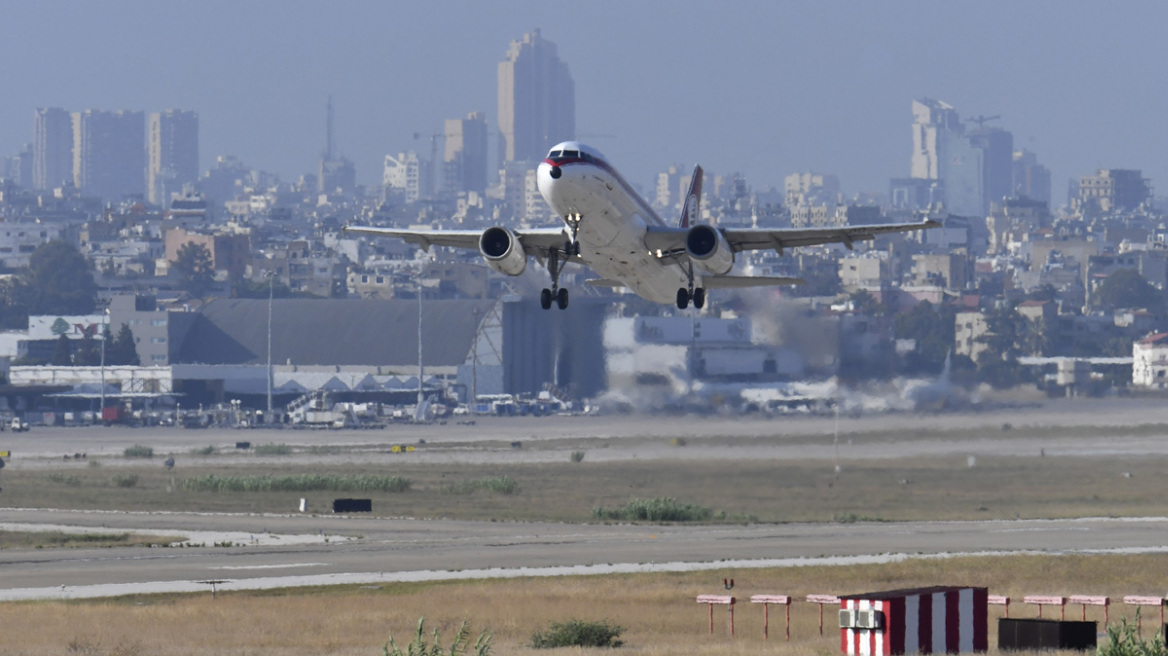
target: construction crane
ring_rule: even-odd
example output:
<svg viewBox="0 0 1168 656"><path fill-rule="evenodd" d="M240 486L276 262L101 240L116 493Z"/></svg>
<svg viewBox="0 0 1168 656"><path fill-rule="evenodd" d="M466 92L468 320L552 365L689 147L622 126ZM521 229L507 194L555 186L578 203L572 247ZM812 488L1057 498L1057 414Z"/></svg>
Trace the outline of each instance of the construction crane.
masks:
<svg viewBox="0 0 1168 656"><path fill-rule="evenodd" d="M970 117L967 120L972 123L977 123L979 129L984 129L984 124L989 121L999 119L1001 118L1001 115L994 115L990 116L978 115L980 116Z"/></svg>

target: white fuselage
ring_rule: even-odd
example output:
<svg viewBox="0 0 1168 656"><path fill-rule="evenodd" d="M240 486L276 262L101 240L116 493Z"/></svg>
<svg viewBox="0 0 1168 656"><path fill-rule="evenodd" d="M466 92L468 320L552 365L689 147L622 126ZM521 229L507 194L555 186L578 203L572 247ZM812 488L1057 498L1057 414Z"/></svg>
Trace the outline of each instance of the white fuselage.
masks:
<svg viewBox="0 0 1168 656"><path fill-rule="evenodd" d="M570 231L575 224L580 256L568 260L583 263L605 279L618 281L643 298L660 303L673 303L679 289L687 287L690 279L680 266L650 253L644 242L647 225L663 225L660 219L612 167L594 157L591 161L584 160L554 162L549 159L538 165L537 185L544 199ZM552 167L559 168L559 178L552 178Z"/></svg>

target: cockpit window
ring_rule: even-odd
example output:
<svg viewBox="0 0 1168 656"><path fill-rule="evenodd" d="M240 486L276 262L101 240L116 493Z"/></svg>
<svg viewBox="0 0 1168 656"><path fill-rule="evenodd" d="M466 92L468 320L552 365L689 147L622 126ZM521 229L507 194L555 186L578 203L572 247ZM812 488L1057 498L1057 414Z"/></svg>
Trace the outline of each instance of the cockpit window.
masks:
<svg viewBox="0 0 1168 656"><path fill-rule="evenodd" d="M559 150L552 150L549 154L549 158L558 158L562 157L563 151Z"/></svg>
<svg viewBox="0 0 1168 656"><path fill-rule="evenodd" d="M578 150L565 150L563 153L564 157L569 158L579 158L580 154Z"/></svg>

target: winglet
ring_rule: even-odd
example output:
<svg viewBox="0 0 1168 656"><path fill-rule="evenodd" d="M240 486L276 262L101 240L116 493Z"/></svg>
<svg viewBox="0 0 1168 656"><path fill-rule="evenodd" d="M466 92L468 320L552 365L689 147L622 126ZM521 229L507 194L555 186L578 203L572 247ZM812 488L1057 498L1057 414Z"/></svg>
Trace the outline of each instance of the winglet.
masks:
<svg viewBox="0 0 1168 656"><path fill-rule="evenodd" d="M683 205L681 216L678 223L678 227L682 228L686 228L690 227L691 223L695 223L699 220L701 215L700 210L703 170L700 165L696 165L691 176L690 186Z"/></svg>

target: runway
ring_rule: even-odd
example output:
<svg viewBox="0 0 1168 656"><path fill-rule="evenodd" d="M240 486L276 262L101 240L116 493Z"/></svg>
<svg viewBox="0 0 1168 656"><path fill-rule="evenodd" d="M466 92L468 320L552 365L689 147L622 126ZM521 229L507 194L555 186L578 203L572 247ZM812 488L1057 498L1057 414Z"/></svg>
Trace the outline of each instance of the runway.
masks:
<svg viewBox="0 0 1168 656"><path fill-rule="evenodd" d="M134 593L208 590L211 579L223 590L392 581L702 569L730 570L763 566L841 563L853 559L869 562L924 555L1025 552L1064 553L1167 552L1168 518L827 524L672 526L483 522L309 516L105 513L0 509L0 523L61 524L114 531L137 530L157 533L249 536L246 545L152 548L0 550L0 600L100 597Z"/></svg>
<svg viewBox="0 0 1168 656"><path fill-rule="evenodd" d="M0 550L0 600L99 597L133 593L207 590L212 579L223 590L343 583L375 584L384 581L698 569L730 570L774 565L829 564L851 559L874 561L922 555L1026 552L1077 553L1168 551L1168 518L923 522L714 525L577 524L364 518L357 516L105 512L0 508L0 525L15 524L33 531L50 525L71 530L133 531L190 538L186 546ZM442 447L410 456L440 462L563 461L574 440L606 440L605 448L589 449L588 461L631 460L667 462L681 458L829 459L833 452L831 434L837 430L850 458L892 458L919 455L1041 454L1090 458L1102 454L1138 457L1163 455L1168 406L1154 400L1057 401L1019 409L932 416L888 415L838 420L817 417L734 421L680 417L520 418L477 421L477 425L403 426L381 431L271 431L91 428L55 428L2 436L0 447L14 452L8 466L16 470L57 467L62 453L87 452L90 456L117 457L126 446L145 443L160 453L175 452L181 468L192 447L211 444L230 452L236 441L298 445L380 445L381 451L355 451L335 458L375 462L396 457L384 445L422 443ZM699 438L726 434L747 438L729 448ZM669 438L698 437L685 450L669 446ZM224 453L215 461L227 464L244 457ZM953 439L948 432L972 429L976 434ZM159 466L145 461L128 466ZM522 451L509 447L521 439Z"/></svg>

